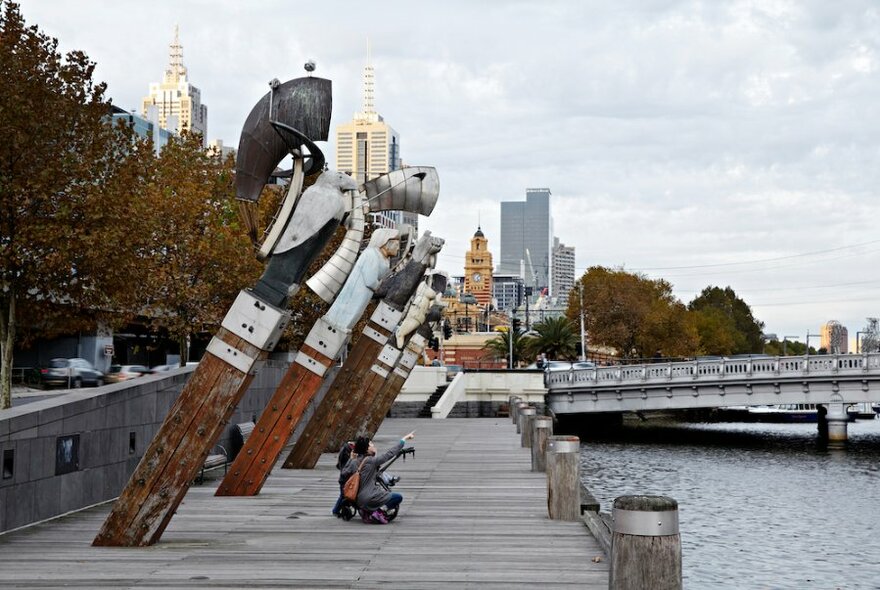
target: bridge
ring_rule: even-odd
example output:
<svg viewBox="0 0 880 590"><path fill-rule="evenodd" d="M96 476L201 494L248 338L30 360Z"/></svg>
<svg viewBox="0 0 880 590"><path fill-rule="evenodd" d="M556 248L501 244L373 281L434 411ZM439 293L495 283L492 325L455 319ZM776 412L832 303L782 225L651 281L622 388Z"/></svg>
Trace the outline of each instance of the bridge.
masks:
<svg viewBox="0 0 880 590"><path fill-rule="evenodd" d="M545 373L546 403L555 415L612 412L665 410L802 403L829 405L829 422L845 416L844 407L849 404L863 402L880 402L880 353L855 355L849 354L792 357L758 357L612 366L549 372Z"/></svg>

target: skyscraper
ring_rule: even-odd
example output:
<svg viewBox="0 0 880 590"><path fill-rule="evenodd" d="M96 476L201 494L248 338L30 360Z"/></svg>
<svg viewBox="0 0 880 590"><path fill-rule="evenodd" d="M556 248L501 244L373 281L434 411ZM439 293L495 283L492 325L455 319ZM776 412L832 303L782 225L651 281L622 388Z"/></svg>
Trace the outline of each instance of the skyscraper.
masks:
<svg viewBox="0 0 880 590"><path fill-rule="evenodd" d="M500 274L517 274L524 277L526 287L535 287L539 290L548 287L552 290L551 250L552 246L552 218L550 214L550 199L551 193L549 188L528 188L526 192L526 201L502 201L501 206L500 259L497 271Z"/></svg>
<svg viewBox="0 0 880 590"><path fill-rule="evenodd" d="M555 297L558 305L567 305L569 294L574 285L575 279L575 248L562 244L558 238L554 237L554 243L552 259L552 267L553 289L551 293L551 297Z"/></svg>
<svg viewBox="0 0 880 590"><path fill-rule="evenodd" d="M835 320L832 320L822 325L820 332L820 346L825 349L829 354L844 354L848 353L848 329Z"/></svg>
<svg viewBox="0 0 880 590"><path fill-rule="evenodd" d="M338 125L336 133L336 166L337 170L351 174L360 184L401 167L399 134L375 111L374 98L375 74L368 55L368 61L363 73L362 111L355 114L351 122ZM371 214L375 225L385 227L395 227L402 223L407 223L417 229L418 216L413 213L394 211Z"/></svg>
<svg viewBox="0 0 880 590"><path fill-rule="evenodd" d="M174 39L169 48L169 63L161 83L150 83L149 88L149 96L144 97L141 111L144 117L151 120L154 108L160 127L179 133L184 130L201 133L203 145L207 145L207 107L201 103L200 90L189 83L186 69L182 60L182 47L179 41L178 26L174 27Z"/></svg>

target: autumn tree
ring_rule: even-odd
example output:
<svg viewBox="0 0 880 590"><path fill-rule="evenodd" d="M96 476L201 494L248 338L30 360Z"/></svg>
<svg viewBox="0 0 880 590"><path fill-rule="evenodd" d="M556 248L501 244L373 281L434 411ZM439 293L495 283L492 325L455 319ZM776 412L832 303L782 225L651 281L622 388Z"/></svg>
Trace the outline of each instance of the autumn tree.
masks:
<svg viewBox="0 0 880 590"><path fill-rule="evenodd" d="M145 314L175 337L180 347L182 365L187 359L187 341L193 335L216 328L242 287L255 283L262 268L253 255L252 246L239 220L234 188L233 160L206 153L198 135L184 133L181 137L172 138L155 161L149 186L141 198L141 205L147 209L137 221L137 231L146 237L142 247L141 284Z"/></svg>
<svg viewBox="0 0 880 590"><path fill-rule="evenodd" d="M760 353L764 344L763 337L764 324L754 317L750 308L729 286L723 289L713 286L708 286L688 305L688 309L697 314L697 323L704 354L735 354Z"/></svg>
<svg viewBox="0 0 880 590"><path fill-rule="evenodd" d="M119 179L144 146L133 142L130 131L109 124L111 104L105 98L106 84L92 81L95 64L80 50L60 55L57 41L25 22L16 3L0 1L0 128L4 129L0 150L0 367L0 409L11 406L11 372L14 346L22 334L46 336L83 322L93 324L116 314L115 300L133 284L127 270L113 268L114 255L126 249L130 227L123 221L130 216L128 196L133 187Z"/></svg>
<svg viewBox="0 0 880 590"><path fill-rule="evenodd" d="M665 356L684 356L694 354L698 346L698 335L694 324L683 304L674 297L671 285L663 279L650 280L643 275L594 265L578 280L583 286L583 309L585 326L591 342L614 347L624 358L635 358L652 356L659 350ZM580 298L570 298L566 316L576 322L580 316Z"/></svg>

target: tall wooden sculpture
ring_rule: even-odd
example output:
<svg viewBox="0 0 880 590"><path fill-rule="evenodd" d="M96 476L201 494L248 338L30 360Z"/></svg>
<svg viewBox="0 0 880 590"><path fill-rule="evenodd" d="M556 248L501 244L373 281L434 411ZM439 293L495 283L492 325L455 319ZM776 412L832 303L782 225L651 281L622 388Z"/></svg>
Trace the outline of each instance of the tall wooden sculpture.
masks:
<svg viewBox="0 0 880 590"><path fill-rule="evenodd" d="M353 327L363 313L389 269L388 258L396 254L399 247L396 230L378 229L373 234L370 245L358 259L344 283L327 266L332 266L333 259L307 283L318 295L334 302L328 311L313 327L299 353L255 426L254 430L230 467L216 492L218 496L257 495L307 407L319 389L329 366L348 341ZM435 169L425 167L410 167L385 175L366 183L361 192L370 210L399 209L427 215L431 213L438 197L439 189ZM391 331L396 325L400 315L381 304L372 318L379 329ZM421 249L430 249L432 243L429 239ZM413 255L421 251L417 244Z"/></svg>
<svg viewBox="0 0 880 590"><path fill-rule="evenodd" d="M448 280L446 273L441 271L432 271L427 274L425 282L421 283L391 344L398 351L397 362L387 368L382 367L387 373L386 378L373 387L364 388L356 398L350 419L342 423L335 433L335 439L330 441L331 449L338 448L344 441L351 440L357 435L369 433L371 437L389 410L407 378L421 356L429 339L432 335L432 330L429 324L440 320L443 307L439 302L439 297L445 290Z"/></svg>
<svg viewBox="0 0 880 590"><path fill-rule="evenodd" d="M411 259L401 271L385 280L376 295L385 295L357 343L349 355L334 383L328 391L300 435L284 463L284 468L313 468L325 447L337 439L337 431L353 416L359 405L381 386L398 359L401 352L389 344L393 331L398 328L408 302L423 283L424 274L434 263L436 253L442 248L443 241L426 232L416 245ZM388 320L394 320L390 326Z"/></svg>
<svg viewBox="0 0 880 590"><path fill-rule="evenodd" d="M149 545L158 541L227 420L285 327L289 317L285 308L289 294L296 290L309 264L322 249L345 213L345 192L357 188L351 177L326 172L310 197L303 193L298 207L289 207L289 216L276 222L279 248L275 256L276 243L269 244L267 269L256 286L240 293L196 369L148 448L94 540L94 545L121 546ZM325 159L313 142L327 140L331 107L331 81L309 76L284 83L271 82L272 90L256 104L245 123L237 157L236 192L240 201L255 202L273 170L288 153L294 157L295 172L288 199L297 200L305 175L320 173Z"/></svg>

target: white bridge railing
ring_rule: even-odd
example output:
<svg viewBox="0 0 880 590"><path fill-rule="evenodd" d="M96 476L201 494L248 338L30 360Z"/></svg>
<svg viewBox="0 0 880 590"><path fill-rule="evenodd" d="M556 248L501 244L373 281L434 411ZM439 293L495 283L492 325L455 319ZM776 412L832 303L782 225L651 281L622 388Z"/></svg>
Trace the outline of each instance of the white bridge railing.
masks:
<svg viewBox="0 0 880 590"><path fill-rule="evenodd" d="M667 385L671 383L714 381L729 379L745 379L815 377L854 375L869 373L880 374L880 353L865 354L815 355L796 357L756 357L741 359L719 359L633 365L603 366L592 368L545 372L545 385L549 391L624 385Z"/></svg>

